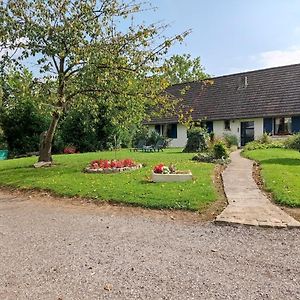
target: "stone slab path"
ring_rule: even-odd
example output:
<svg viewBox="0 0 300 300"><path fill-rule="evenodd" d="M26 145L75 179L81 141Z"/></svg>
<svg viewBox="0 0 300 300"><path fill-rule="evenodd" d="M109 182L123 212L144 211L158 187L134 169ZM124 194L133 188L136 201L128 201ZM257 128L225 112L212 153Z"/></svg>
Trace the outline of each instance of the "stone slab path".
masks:
<svg viewBox="0 0 300 300"><path fill-rule="evenodd" d="M228 205L222 213L216 218L216 222L227 223L251 225L255 226L274 227L284 228L285 227L300 227L300 223L286 213L278 207L270 202L256 184L252 176L253 161L242 157L241 158L240 151L231 152L231 162L222 174L225 192L228 201Z"/></svg>

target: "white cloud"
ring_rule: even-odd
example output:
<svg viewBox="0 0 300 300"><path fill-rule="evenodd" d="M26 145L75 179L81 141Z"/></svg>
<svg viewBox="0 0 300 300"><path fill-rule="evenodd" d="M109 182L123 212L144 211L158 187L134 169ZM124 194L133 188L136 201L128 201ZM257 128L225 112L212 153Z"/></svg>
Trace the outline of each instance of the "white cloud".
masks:
<svg viewBox="0 0 300 300"><path fill-rule="evenodd" d="M264 52L261 53L257 56L252 59L254 59L258 62L261 67L264 68L280 66L293 64L300 63L300 46L294 46L292 47L287 48L289 49L281 50L276 50Z"/></svg>

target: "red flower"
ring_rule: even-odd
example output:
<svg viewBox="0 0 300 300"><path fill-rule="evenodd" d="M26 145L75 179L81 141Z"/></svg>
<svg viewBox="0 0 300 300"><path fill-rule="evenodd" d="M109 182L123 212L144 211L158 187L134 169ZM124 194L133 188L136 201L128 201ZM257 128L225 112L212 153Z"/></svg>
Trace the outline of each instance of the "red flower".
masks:
<svg viewBox="0 0 300 300"><path fill-rule="evenodd" d="M112 160L110 164L111 169L112 168L116 168L117 166L117 162Z"/></svg>
<svg viewBox="0 0 300 300"><path fill-rule="evenodd" d="M108 160L104 160L103 163L103 168L108 169L106 168L110 168L110 162Z"/></svg>
<svg viewBox="0 0 300 300"><path fill-rule="evenodd" d="M98 169L99 167L98 163L97 162L93 162L95 163L92 163L92 168L94 169Z"/></svg>
<svg viewBox="0 0 300 300"><path fill-rule="evenodd" d="M131 159L126 159L123 161L124 167L132 167L134 164L133 160Z"/></svg>
<svg viewBox="0 0 300 300"><path fill-rule="evenodd" d="M72 154L76 153L76 148L72 146L67 146L69 147L65 147L63 151L65 155L66 154Z"/></svg>
<svg viewBox="0 0 300 300"><path fill-rule="evenodd" d="M163 165L162 163L154 167L154 170L153 168L154 173L159 173L159 174L163 173L164 163Z"/></svg>
<svg viewBox="0 0 300 300"><path fill-rule="evenodd" d="M103 168L101 169L115 168L132 167L136 165L136 164L132 159L116 160L110 160L112 161L107 160L103 160L99 159L101 160L95 160L90 163L91 168Z"/></svg>

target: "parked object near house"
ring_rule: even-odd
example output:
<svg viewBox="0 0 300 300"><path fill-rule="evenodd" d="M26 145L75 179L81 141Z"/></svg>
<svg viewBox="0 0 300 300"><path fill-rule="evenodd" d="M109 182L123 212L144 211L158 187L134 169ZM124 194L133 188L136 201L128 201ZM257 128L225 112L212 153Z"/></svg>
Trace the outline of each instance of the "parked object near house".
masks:
<svg viewBox="0 0 300 300"><path fill-rule="evenodd" d="M274 139L283 138L293 133L300 132L300 64L291 65L216 77L210 79L213 84L205 84L205 81L187 83L174 85L166 90L169 95L182 100L180 104L188 110L192 109L191 116L192 120L196 122L201 121L201 126L206 126L208 132L213 132L216 137L224 137L224 135L236 135L238 142L238 146L242 146L251 141L261 138L263 133L267 133ZM146 123L150 129L171 138L170 147L185 147L187 140L187 128L178 122L178 118L175 114L153 119Z"/></svg>
<svg viewBox="0 0 300 300"><path fill-rule="evenodd" d="M139 140L136 146L137 147L135 147L129 150L131 151L133 150L135 152L141 150L139 151L143 151L146 144L146 141L144 140Z"/></svg>
<svg viewBox="0 0 300 300"><path fill-rule="evenodd" d="M0 150L0 160L6 160L8 157L8 150Z"/></svg>

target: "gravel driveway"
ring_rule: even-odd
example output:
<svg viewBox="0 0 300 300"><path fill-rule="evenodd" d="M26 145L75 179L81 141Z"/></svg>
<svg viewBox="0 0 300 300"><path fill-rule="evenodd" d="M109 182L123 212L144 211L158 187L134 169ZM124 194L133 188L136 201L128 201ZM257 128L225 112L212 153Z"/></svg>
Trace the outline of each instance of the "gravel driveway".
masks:
<svg viewBox="0 0 300 300"><path fill-rule="evenodd" d="M210 223L201 223L185 222L175 219L126 212L121 208L96 207L67 205L58 201L44 201L19 197L15 198L0 193L0 299L73 299L234 299L300 299L300 229L262 229L243 227L217 226Z"/></svg>

